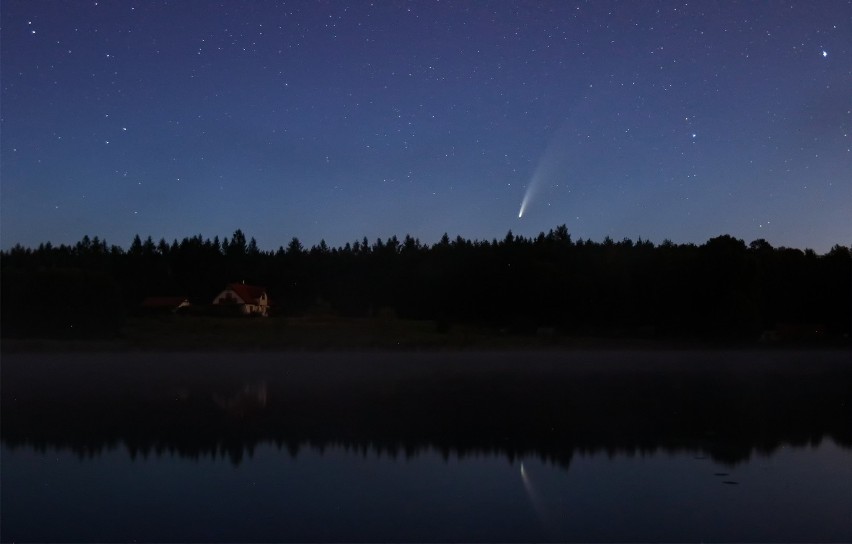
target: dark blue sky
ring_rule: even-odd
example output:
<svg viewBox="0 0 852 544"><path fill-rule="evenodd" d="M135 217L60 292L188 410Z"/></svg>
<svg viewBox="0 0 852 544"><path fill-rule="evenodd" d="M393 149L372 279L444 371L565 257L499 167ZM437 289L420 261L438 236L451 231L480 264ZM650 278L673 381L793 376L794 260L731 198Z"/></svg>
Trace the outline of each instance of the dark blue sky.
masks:
<svg viewBox="0 0 852 544"><path fill-rule="evenodd" d="M296 235L307 245L410 234L432 244L445 232L470 238L502 238L509 229L528 236L564 223L575 238L639 238L699 243L720 234L821 251L852 242L852 3L846 0L767 2L404 1L346 2L72 1L3 0L2 7L2 118L0 148L2 245L75 242L88 233L127 248L134 234L172 239L197 234L227 236L240 227L263 248L274 249ZM524 216L517 217L526 194Z"/></svg>

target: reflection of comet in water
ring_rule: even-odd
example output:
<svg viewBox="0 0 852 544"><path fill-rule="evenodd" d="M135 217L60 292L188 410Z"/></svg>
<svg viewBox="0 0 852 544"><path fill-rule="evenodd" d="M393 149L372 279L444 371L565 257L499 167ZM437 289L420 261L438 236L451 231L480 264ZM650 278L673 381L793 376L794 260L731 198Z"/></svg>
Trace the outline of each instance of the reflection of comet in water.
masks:
<svg viewBox="0 0 852 544"><path fill-rule="evenodd" d="M524 465L523 461L520 462L520 473L524 488L530 500L530 502L538 517L540 522L544 523L545 511L540 498L534 486Z"/></svg>

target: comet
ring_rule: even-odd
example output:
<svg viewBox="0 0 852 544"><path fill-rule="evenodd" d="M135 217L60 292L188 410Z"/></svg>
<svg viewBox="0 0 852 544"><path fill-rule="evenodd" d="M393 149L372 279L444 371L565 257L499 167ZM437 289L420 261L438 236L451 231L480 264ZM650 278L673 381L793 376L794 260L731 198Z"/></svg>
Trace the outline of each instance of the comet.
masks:
<svg viewBox="0 0 852 544"><path fill-rule="evenodd" d="M527 191L523 199L522 200L518 216L519 219L522 218L528 204L530 195L530 188L528 187Z"/></svg>
<svg viewBox="0 0 852 544"><path fill-rule="evenodd" d="M557 132L557 133L542 155L536 167L528 184L519 209L518 218L523 218L531 204L534 200L544 184L558 178L564 162L566 160L563 154L565 142L567 135L564 129Z"/></svg>

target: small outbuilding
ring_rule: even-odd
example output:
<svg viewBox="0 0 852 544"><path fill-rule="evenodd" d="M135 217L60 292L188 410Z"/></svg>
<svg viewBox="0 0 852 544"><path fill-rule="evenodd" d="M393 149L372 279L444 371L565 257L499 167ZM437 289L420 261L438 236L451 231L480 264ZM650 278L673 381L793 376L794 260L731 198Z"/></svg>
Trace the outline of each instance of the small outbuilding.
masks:
<svg viewBox="0 0 852 544"><path fill-rule="evenodd" d="M140 308L143 313L154 314L159 314L176 313L190 306L190 302L188 298L183 296L151 296L144 299L140 305Z"/></svg>
<svg viewBox="0 0 852 544"><path fill-rule="evenodd" d="M231 283L221 292L214 299L212 304L216 306L234 306L242 315L251 316L268 316L269 308L270 304L268 295L265 288L260 286L248 285L244 283Z"/></svg>

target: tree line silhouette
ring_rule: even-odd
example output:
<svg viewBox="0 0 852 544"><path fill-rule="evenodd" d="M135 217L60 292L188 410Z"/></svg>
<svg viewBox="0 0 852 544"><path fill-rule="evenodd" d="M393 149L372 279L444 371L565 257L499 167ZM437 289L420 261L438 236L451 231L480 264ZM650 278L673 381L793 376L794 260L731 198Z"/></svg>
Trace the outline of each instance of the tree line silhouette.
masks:
<svg viewBox="0 0 852 544"><path fill-rule="evenodd" d="M848 338L852 308L852 248L836 245L822 256L809 249L775 248L762 238L748 244L729 235L715 237L700 245L605 239L601 242L572 238L565 224L535 237L515 236L510 230L502 240L469 240L445 235L432 246L412 237L362 240L331 248L323 241L307 249L296 237L276 250L263 251L239 229L229 238L193 236L171 242L136 236L127 250L88 235L74 245L41 244L35 250L18 245L0 254L2 277L2 319L4 336L96 336L117 334L123 320L148 295L186 295L194 305L207 305L228 282L240 281L265 286L278 316L296 316L320 309L342 316L361 317L387 311L401 318L435 321L437 330L445 330L454 323L473 323L516 334L546 330L583 335L642 335L736 339L757 338L763 330L787 330L791 339Z"/></svg>

